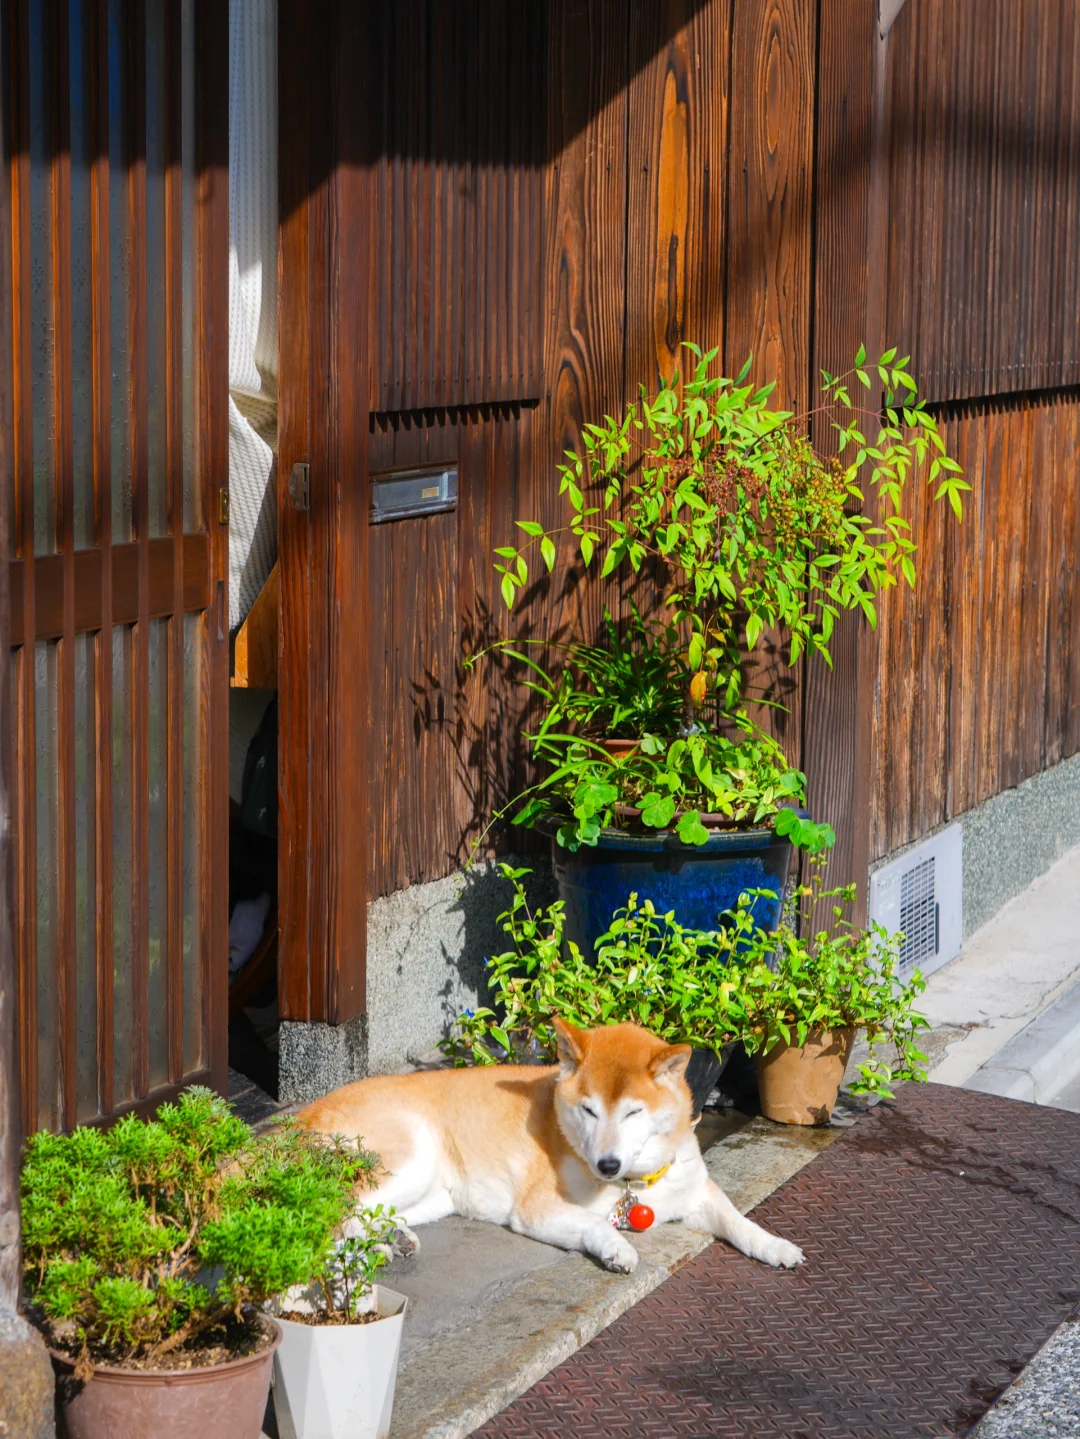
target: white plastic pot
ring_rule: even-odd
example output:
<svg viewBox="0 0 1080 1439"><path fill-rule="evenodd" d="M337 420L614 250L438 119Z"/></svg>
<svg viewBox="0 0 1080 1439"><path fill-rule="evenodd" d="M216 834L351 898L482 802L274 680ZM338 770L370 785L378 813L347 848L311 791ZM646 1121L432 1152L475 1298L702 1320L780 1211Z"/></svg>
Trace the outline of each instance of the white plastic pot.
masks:
<svg viewBox="0 0 1080 1439"><path fill-rule="evenodd" d="M360 1324L311 1326L277 1318L284 1335L274 1361L274 1393L280 1439L385 1439L389 1433L406 1301L406 1297L377 1284L373 1288L374 1307L380 1320Z"/></svg>

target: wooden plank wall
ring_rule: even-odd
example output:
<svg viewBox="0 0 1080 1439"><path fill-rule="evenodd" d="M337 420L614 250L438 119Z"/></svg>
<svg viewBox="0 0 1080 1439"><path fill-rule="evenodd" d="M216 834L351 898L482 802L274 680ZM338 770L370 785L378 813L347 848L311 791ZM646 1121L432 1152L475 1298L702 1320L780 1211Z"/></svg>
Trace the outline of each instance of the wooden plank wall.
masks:
<svg viewBox="0 0 1080 1439"><path fill-rule="evenodd" d="M1049 394L1000 398L950 407L943 425L950 445L973 486L962 526L950 525L922 491L910 513L924 559L919 588L894 590L883 607L875 708L872 855L883 855L1080 749L1080 392L1065 390Z"/></svg>
<svg viewBox="0 0 1080 1439"><path fill-rule="evenodd" d="M841 623L834 640L835 671L810 662L793 684L778 652L763 673L790 704L777 726L791 758L808 770L811 808L840 831L835 878L860 877L869 858L1076 748L1074 482L1075 396L1028 393L1071 376L1076 334L1055 317L1071 313L1075 263L1062 238L1075 228L1075 23L1067 4L1048 0L1045 23L1026 20L1012 53L1006 0L994 0L988 34L939 0L908 4L884 43L864 0L669 0L651 7L620 0L551 0L515 85L463 113L462 130L431 130L458 86L492 60L460 43L482 17L475 0L454 11L401 0L372 54L411 36L432 90L423 104L389 61L390 89L373 86L382 154L370 153L373 246L368 459L373 475L430 463L457 463L461 496L457 513L368 529L366 734L371 896L452 872L486 817L522 780L522 709L492 665L467 675L462 657L499 634L594 634L610 591L576 582L569 568L537 581L511 624L498 601L490 549L515 539L515 516L559 517L554 467L591 417L610 413L676 366L684 338L718 346L729 374L753 351L756 377L777 380L777 402L803 411L813 404L819 368L846 365L860 343L900 342L924 362L935 400L968 405L943 412L951 439L978 482L961 529L921 501L912 510L924 567L918 591L885 604L879 642L859 622ZM542 83L545 136L491 118ZM977 333L966 277L974 270L1002 321ZM482 266L499 278L478 312L455 313ZM1046 485L1065 527L1046 527L1032 497ZM1027 263L1039 269L1018 309L1011 298ZM460 197L482 182L492 188L475 213ZM499 23L490 42L513 53L516 34ZM1001 586L1027 576L1018 610ZM1011 728L1001 717L1020 693L1023 719ZM296 1017L324 1017L308 996ZM1000 627L988 624L986 604L1001 606ZM543 228L524 238L540 206Z"/></svg>
<svg viewBox="0 0 1080 1439"><path fill-rule="evenodd" d="M1080 184L1080 14L1073 0L1045 0L1019 5L1013 0L923 0L905 6L890 35L891 183L889 318L895 332L902 335L927 393L943 401L1080 384Z"/></svg>
<svg viewBox="0 0 1080 1439"><path fill-rule="evenodd" d="M879 857L1080 749L1080 532L1078 528L1080 328L1077 324L1080 254L1080 23L1074 5L1053 0L1024 8L989 0L973 26L969 8L937 0L906 5L892 32L888 82L891 142L887 322L888 335L910 353L973 490L959 527L921 493L911 497L910 517L921 554L918 590L893 592L883 608L874 695L871 854Z"/></svg>
<svg viewBox="0 0 1080 1439"><path fill-rule="evenodd" d="M734 45L729 5L676 0L648 8L618 0L556 0L548 7L544 62L547 126L542 183L544 242L538 304L529 314L535 383L520 406L490 408L506 394L442 387L460 408L440 414L378 414L373 421L371 472L443 458L459 462L462 499L457 514L372 529L369 601L387 620L377 626L370 664L386 678L371 687L370 803L373 825L372 894L451 871L491 811L522 778L521 705L490 668L463 675L460 658L481 639L521 631L532 634L592 633L615 595L596 583L578 585L567 568L538 583L512 624L500 606L491 565L491 546L512 542L516 516L559 517L555 465L578 444L582 426L684 366L683 340L760 351L761 372L779 377L786 397L806 400L809 329L814 7L808 0L750 0L739 5ZM418 284L378 267L375 287L397 286L375 300L373 378L407 373L382 320L405 305ZM416 193L435 167L417 162L408 170L397 153L382 167L402 193ZM372 391L402 395L414 406L433 390L419 356L408 379ZM728 225L728 144L740 146L737 219ZM802 734L796 689L786 687L794 712L780 723L796 763ZM752 229L766 240L727 248L729 236ZM398 209L376 220L376 230L403 224ZM483 317L496 335L503 323L497 305ZM737 72L737 121L730 121L732 74ZM535 201L526 186L519 201L531 217ZM384 178L378 195L385 207L393 187ZM528 275L512 291L527 292Z"/></svg>

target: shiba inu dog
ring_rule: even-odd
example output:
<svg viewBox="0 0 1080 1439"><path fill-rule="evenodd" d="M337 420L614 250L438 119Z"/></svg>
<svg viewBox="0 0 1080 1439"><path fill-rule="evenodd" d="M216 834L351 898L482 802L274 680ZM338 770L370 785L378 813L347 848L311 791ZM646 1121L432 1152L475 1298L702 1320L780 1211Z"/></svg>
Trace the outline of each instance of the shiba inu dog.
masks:
<svg viewBox="0 0 1080 1439"><path fill-rule="evenodd" d="M684 1076L692 1052L690 1045L669 1045L637 1026L624 1024L584 1031L556 1019L559 1064L552 1067L485 1067L367 1079L342 1088L300 1110L299 1121L317 1132L355 1137L380 1156L383 1171L376 1191L363 1193L363 1203L393 1205L410 1228L453 1214L488 1221L561 1248L585 1251L613 1271L630 1273L639 1262L635 1247L613 1225L612 1216L627 1186L636 1191L660 1223L675 1219L724 1239L745 1254L774 1266L792 1267L804 1261L801 1249L743 1217L708 1175L695 1137L691 1093Z"/></svg>

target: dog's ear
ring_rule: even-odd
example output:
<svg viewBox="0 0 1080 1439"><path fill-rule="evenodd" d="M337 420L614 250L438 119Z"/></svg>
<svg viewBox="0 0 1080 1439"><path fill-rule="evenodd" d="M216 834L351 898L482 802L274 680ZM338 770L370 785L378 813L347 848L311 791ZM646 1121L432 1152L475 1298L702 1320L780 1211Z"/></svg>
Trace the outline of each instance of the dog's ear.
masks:
<svg viewBox="0 0 1080 1439"><path fill-rule="evenodd" d="M552 1019L557 1038L557 1050L562 1078L568 1078L572 1076L583 1061L585 1052L585 1032L557 1016Z"/></svg>
<svg viewBox="0 0 1080 1439"><path fill-rule="evenodd" d="M658 1052L650 1062L649 1071L654 1081L658 1083L676 1084L685 1078L685 1072L693 1051L689 1044L679 1044L666 1047Z"/></svg>

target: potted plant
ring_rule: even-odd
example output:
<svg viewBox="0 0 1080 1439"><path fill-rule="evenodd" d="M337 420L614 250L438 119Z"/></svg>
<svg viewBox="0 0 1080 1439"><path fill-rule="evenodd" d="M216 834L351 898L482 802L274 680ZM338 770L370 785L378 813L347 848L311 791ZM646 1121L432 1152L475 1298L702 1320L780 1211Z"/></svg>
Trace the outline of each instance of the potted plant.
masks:
<svg viewBox="0 0 1080 1439"><path fill-rule="evenodd" d="M891 936L879 925L864 930L845 921L844 912L855 899L855 885L825 891L818 873L797 894L806 903L801 936L787 923L769 935L756 928L748 912L736 913L731 933L742 938L744 960L737 986L729 997L729 1012L749 1053L755 1057L761 1112L782 1123L811 1125L829 1122L856 1038L862 1032L870 1042L870 1055L850 1089L853 1093L889 1096L896 1081L925 1079L924 1056L917 1047L918 1034L929 1022L913 1008L926 983L917 970L905 981L898 976L900 935ZM831 918L818 927L821 906L828 906ZM881 1057L881 1046L892 1046L891 1062Z"/></svg>
<svg viewBox="0 0 1080 1439"><path fill-rule="evenodd" d="M726 1056L738 1039L756 1060L762 1108L768 1117L792 1124L825 1123L831 1115L857 1033L864 1032L871 1045L851 1092L889 1096L893 1082L926 1078L916 1036L928 1023L912 1006L926 984L917 971L903 984L897 978L899 939L876 926L867 931L848 924L842 915L855 896L854 886L824 891L818 873L795 893L806 905L804 940L789 923L769 932L756 921L760 894L744 893L724 926L712 931L690 930L635 896L615 914L591 957L564 939L564 902L531 911L521 882L527 871L501 867L515 886L511 908L501 918L514 947L487 960L490 1007L465 1011L442 1048L458 1064L484 1064L528 1058L555 1063L555 1016L584 1028L632 1020L671 1043L688 1042ZM831 905L832 923L812 930L821 905ZM888 1063L879 1051L888 1043L895 1057Z"/></svg>
<svg viewBox="0 0 1080 1439"><path fill-rule="evenodd" d="M850 390L872 384L863 347L845 376L822 375L820 406L803 416L767 408L772 388L745 384L751 361L734 381L709 375L717 353L689 345L697 366L615 417L583 428L583 455L570 454L559 475L570 523L551 531L535 520L517 520L524 541L495 550L502 594L508 608L528 583L534 547L549 572L556 566L560 536L572 536L584 571L600 559L600 574L651 583L684 647L680 697L687 701L680 727L647 731L649 738L608 773L602 767L602 747L580 725L567 733L559 723L581 711L563 684L532 740L535 755L553 767L534 790L522 795L518 823L556 820L553 851L563 896L573 905L576 879L560 854L584 847L608 853L601 863L613 874L635 862L634 830L652 830L663 856L712 845L726 859L745 839L749 847L804 838L812 849L828 844L825 832L791 809L801 801L806 782L752 723L748 709L747 672L767 637L786 634L792 666L810 649L830 661L829 642L837 615L847 609L876 622L875 594L902 579L915 583L914 546L901 509L906 481L919 470L959 517L965 482L901 357L889 348L874 369L884 389L884 407L872 413L877 435L868 440ZM692 923L685 895L701 878L697 866L677 886L679 919ZM818 434L833 429L838 457L815 452L808 430L812 421ZM863 482L873 491L875 515L864 512ZM714 835L707 820L718 814L727 828ZM620 899L637 886L625 869Z"/></svg>
<svg viewBox="0 0 1080 1439"><path fill-rule="evenodd" d="M494 816L493 823L509 811L514 825L538 826L553 836L554 871L566 906L566 935L589 953L631 890L663 912L674 906L683 926L710 930L748 887L772 892L758 906L758 921L767 929L777 922L786 888L793 844L814 851L834 843L831 828L813 823L802 809L806 777L789 765L778 742L757 728L743 708L721 719L695 690L685 662L685 648L673 626L644 621L635 609L623 629L605 616L605 646L565 645L563 667L553 675L535 655L543 640L490 646L525 667L523 683L541 698L544 708L538 729L526 737L547 772Z"/></svg>
<svg viewBox="0 0 1080 1439"><path fill-rule="evenodd" d="M60 1411L69 1439L159 1439L259 1439L280 1328L262 1309L269 1298L315 1273L354 1203L352 1192L376 1162L362 1151L295 1131L258 1141L218 1095L193 1087L151 1121L128 1115L110 1129L80 1128L67 1135L36 1133L27 1142L22 1178L22 1212L25 1282L30 1311L46 1334L57 1373Z"/></svg>
<svg viewBox="0 0 1080 1439"><path fill-rule="evenodd" d="M380 1206L358 1212L347 1222L347 1235L331 1248L311 1283L283 1295L272 1307L284 1337L275 1357L275 1403L280 1439L382 1439L389 1433L406 1298L373 1281L387 1261L398 1225L393 1212Z"/></svg>

